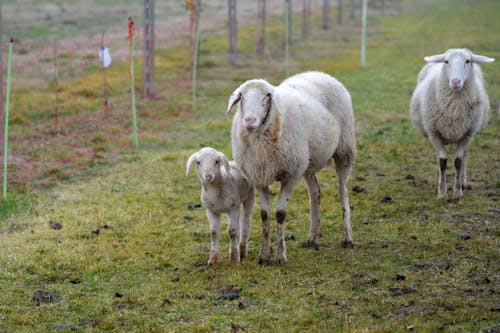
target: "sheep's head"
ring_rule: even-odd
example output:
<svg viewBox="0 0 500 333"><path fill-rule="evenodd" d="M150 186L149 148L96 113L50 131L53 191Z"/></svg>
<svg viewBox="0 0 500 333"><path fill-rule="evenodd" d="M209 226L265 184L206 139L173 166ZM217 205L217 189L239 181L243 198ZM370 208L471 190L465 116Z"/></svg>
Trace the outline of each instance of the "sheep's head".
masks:
<svg viewBox="0 0 500 333"><path fill-rule="evenodd" d="M252 131L258 128L265 123L268 118L273 104L279 112L280 103L278 94L275 89L276 88L264 80L256 79L254 80L249 80L236 89L231 95L228 102L228 107L226 113L226 117L235 105L238 105L238 109L243 127L250 131Z"/></svg>
<svg viewBox="0 0 500 333"><path fill-rule="evenodd" d="M221 164L223 164L228 174L230 171L229 162L224 154L212 148L208 147L204 147L199 151L191 155L187 161L186 166L186 176L189 172L193 163L196 163L197 171L201 182L205 184L209 184L217 178L219 177L220 173Z"/></svg>
<svg viewBox="0 0 500 333"><path fill-rule="evenodd" d="M474 63L479 64L494 62L494 59L485 56L473 54L469 49L450 49L442 54L425 57L425 61L435 63L444 63L443 68L447 76L450 89L456 90L457 91L463 88L463 86L470 74Z"/></svg>

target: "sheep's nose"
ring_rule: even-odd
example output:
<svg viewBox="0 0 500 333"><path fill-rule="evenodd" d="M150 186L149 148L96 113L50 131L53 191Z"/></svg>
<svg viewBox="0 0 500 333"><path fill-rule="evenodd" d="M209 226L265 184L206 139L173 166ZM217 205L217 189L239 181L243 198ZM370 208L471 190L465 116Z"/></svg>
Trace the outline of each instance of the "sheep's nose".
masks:
<svg viewBox="0 0 500 333"><path fill-rule="evenodd" d="M244 120L244 124L246 128L254 128L256 123L256 117L252 116L245 116L243 120Z"/></svg>
<svg viewBox="0 0 500 333"><path fill-rule="evenodd" d="M457 89L461 88L461 80L457 78L455 78L451 80L451 84L453 89Z"/></svg>
<svg viewBox="0 0 500 333"><path fill-rule="evenodd" d="M205 181L207 182L211 182L213 178L212 174L206 174L205 177Z"/></svg>

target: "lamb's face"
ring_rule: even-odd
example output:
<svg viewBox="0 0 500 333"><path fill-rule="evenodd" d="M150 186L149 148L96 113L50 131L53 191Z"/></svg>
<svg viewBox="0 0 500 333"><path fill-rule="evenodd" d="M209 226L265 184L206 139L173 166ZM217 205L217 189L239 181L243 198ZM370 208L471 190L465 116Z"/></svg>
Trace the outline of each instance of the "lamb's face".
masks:
<svg viewBox="0 0 500 333"><path fill-rule="evenodd" d="M201 181L206 184L211 183L220 173L220 169L222 162L220 156L210 151L200 151L197 156L196 161L197 172Z"/></svg>
<svg viewBox="0 0 500 333"><path fill-rule="evenodd" d="M242 126L249 131L253 131L263 124L267 117L270 111L271 103L271 94L264 91L258 90L250 90L245 93L241 95L239 108Z"/></svg>
<svg viewBox="0 0 500 333"><path fill-rule="evenodd" d="M446 55L444 61L443 66L443 70L445 71L448 78L448 82L449 88L453 90L458 91L462 89L466 80L467 80L472 69L473 64L472 59L472 54L464 51L455 51L457 52L452 52Z"/></svg>
<svg viewBox="0 0 500 333"><path fill-rule="evenodd" d="M188 159L186 165L186 176L190 170L192 165L195 164L197 169L197 172L201 182L204 184L210 184L216 179L221 178L221 165L223 165L225 169L228 174L230 173L230 166L228 160L224 154L210 147L204 147L199 151L191 155Z"/></svg>

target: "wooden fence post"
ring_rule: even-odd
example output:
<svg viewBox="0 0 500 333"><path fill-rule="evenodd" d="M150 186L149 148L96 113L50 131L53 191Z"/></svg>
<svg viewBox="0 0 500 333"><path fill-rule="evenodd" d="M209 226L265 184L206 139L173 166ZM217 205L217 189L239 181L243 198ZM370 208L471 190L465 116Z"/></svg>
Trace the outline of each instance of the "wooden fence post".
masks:
<svg viewBox="0 0 500 333"><path fill-rule="evenodd" d="M310 29L311 9L311 0L303 0L303 8L302 37L304 40L309 38L310 36Z"/></svg>
<svg viewBox="0 0 500 333"><path fill-rule="evenodd" d="M263 56L265 52L265 36L266 14L266 0L258 0L258 14L257 12L259 25L257 28L257 43L256 52L258 56Z"/></svg>
<svg viewBox="0 0 500 333"><path fill-rule="evenodd" d="M323 25L322 25L324 30L329 30L330 26L330 11L329 0L323 0Z"/></svg>
<svg viewBox="0 0 500 333"><path fill-rule="evenodd" d="M3 35L2 30L2 12L1 8L2 6L0 2L0 117L3 117L4 113L3 96L3 44L2 40ZM4 119L2 118L0 118L0 119Z"/></svg>
<svg viewBox="0 0 500 333"><path fill-rule="evenodd" d="M236 0L228 0L228 17L229 39L229 59L230 65L235 66L237 65L237 56L238 58L237 49L237 15Z"/></svg>
<svg viewBox="0 0 500 333"><path fill-rule="evenodd" d="M154 0L144 0L144 45L143 68L143 94L145 98L150 98L154 97L155 84L154 79L155 75L154 60L155 51L154 30Z"/></svg>

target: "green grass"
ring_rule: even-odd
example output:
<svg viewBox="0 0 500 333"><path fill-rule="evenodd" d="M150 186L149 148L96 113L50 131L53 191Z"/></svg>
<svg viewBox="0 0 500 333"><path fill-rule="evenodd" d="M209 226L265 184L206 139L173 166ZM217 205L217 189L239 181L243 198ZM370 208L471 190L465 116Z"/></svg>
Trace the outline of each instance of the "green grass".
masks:
<svg viewBox="0 0 500 333"><path fill-rule="evenodd" d="M116 164L95 168L90 174L58 185L32 199L2 201L0 229L0 331L40 332L53 331L195 331L352 332L403 332L412 327L414 331L475 331L500 325L498 295L500 169L498 156L500 125L496 109L486 130L474 139L469 156L469 177L472 188L457 202L436 200L437 167L435 153L429 142L418 135L408 119L408 104L423 57L462 43L481 54L499 59L500 4L495 1L460 1L460 6L445 3L418 8L401 16L388 15L371 18L367 67L359 67L359 38L346 27L342 32L315 32L312 41L298 41L292 48L292 73L315 68L335 74L352 93L355 109L358 156L349 185L365 188L365 193L350 192L355 250L341 249L341 211L334 172L327 168L318 175L322 190L322 236L318 251L305 247L308 231L308 205L306 187L300 183L289 201L286 229L289 264L260 267L257 263L261 232L258 208L254 210L249 257L239 265L228 264L226 235L221 240L222 263L208 268L208 225L203 209L192 207L199 202L200 185L194 174L184 176L186 157L206 144L230 154L230 120L223 117L229 94L245 79L262 75L275 84L283 79L284 69L280 49L269 51L265 60L256 60L251 49L240 55L240 67L228 69L226 52L219 39L206 41L202 54L210 60L202 70L200 94L195 113L183 109L190 98L189 92L170 90L172 81L184 77L186 68L174 73L160 59L159 86L165 98L151 104L143 121L152 120L152 129L143 134L141 149L121 156ZM498 107L500 72L497 62L483 66L492 105ZM39 290L55 293L62 299L36 306L31 297ZM160 56L179 61L174 50L163 50ZM391 203L380 203L384 195L393 198ZM250 42L250 31L240 32ZM55 222L63 227L58 230L50 228ZM270 31L280 26L271 24Z"/></svg>

